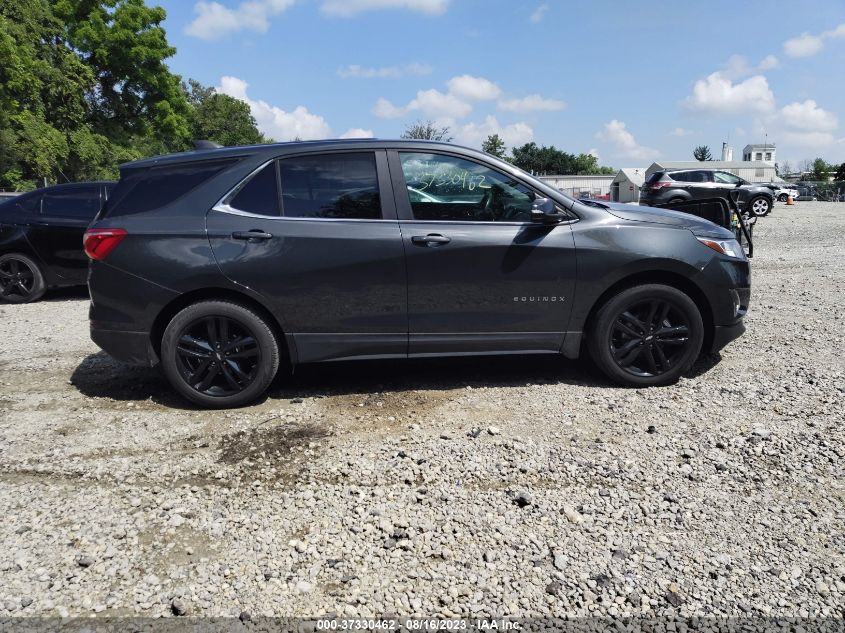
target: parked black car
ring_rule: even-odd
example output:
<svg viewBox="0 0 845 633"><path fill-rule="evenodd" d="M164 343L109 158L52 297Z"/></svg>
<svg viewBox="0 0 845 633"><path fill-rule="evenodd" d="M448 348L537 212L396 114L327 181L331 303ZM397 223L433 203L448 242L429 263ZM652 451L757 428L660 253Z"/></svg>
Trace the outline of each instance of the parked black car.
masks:
<svg viewBox="0 0 845 633"><path fill-rule="evenodd" d="M751 183L729 172L711 169L687 169L683 170L656 171L647 178L641 189L640 204L654 206L692 200L718 197L728 200L731 191L739 191L737 203L741 211L747 210L757 216L765 216L771 211L774 203L774 194L767 186Z"/></svg>
<svg viewBox="0 0 845 633"><path fill-rule="evenodd" d="M373 139L290 143L192 152L127 163L111 199L85 236L90 258L91 334L94 341L118 360L149 365L161 364L174 389L193 402L210 407L238 406L261 396L275 376L279 365L364 358L396 358L475 354L552 353L577 358L584 346L601 369L616 383L641 386L669 384L689 369L701 351L717 350L741 334L750 294L749 262L730 231L688 214L613 203L594 207L573 199L507 163L479 151L428 141L377 141Z"/></svg>
<svg viewBox="0 0 845 633"><path fill-rule="evenodd" d="M0 203L0 300L15 303L37 301L50 288L86 284L88 260L83 249L83 236L86 229L99 211L116 182L87 182L51 186L9 198Z"/></svg>

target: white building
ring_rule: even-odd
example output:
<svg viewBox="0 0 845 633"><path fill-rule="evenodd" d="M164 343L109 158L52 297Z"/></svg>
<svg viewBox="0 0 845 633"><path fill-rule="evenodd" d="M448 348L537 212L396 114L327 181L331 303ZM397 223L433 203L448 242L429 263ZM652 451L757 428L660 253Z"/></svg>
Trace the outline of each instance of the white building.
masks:
<svg viewBox="0 0 845 633"><path fill-rule="evenodd" d="M638 202L639 198L640 190L646 178L646 168L643 167L639 168L622 168L613 179L610 190L610 197L611 201L622 202Z"/></svg>
<svg viewBox="0 0 845 633"><path fill-rule="evenodd" d="M734 174L750 182L778 182L782 180L777 176L774 164L762 161L660 161L652 164L646 171L646 177L659 170L674 170L717 169Z"/></svg>
<svg viewBox="0 0 845 633"><path fill-rule="evenodd" d="M761 161L774 164L776 161L776 149L774 144L763 143L765 144L747 144L743 150L743 161Z"/></svg>
<svg viewBox="0 0 845 633"><path fill-rule="evenodd" d="M547 176L539 176L538 179L549 185L566 193L573 197L578 197L582 194L588 194L593 197L609 195L611 184L614 179L614 175L551 175Z"/></svg>

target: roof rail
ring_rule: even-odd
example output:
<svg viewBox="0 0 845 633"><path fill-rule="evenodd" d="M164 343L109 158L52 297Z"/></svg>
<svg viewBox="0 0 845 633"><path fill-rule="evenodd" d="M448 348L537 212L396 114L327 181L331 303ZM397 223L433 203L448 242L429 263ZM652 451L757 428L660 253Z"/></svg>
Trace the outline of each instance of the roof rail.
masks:
<svg viewBox="0 0 845 633"><path fill-rule="evenodd" d="M194 150L197 151L214 149L218 149L224 147L219 144L209 140L199 139L201 140L193 140L192 142Z"/></svg>

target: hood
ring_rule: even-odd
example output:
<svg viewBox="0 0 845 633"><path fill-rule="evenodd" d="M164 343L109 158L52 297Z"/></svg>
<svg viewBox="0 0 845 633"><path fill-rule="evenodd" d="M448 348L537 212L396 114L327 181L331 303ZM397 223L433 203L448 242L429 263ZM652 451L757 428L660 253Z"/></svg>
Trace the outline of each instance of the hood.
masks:
<svg viewBox="0 0 845 633"><path fill-rule="evenodd" d="M669 225L690 230L697 235L704 237L733 238L734 236L732 232L708 220L683 212L660 208L621 203L589 200L588 204L606 209L609 213L617 217L628 221L641 222Z"/></svg>

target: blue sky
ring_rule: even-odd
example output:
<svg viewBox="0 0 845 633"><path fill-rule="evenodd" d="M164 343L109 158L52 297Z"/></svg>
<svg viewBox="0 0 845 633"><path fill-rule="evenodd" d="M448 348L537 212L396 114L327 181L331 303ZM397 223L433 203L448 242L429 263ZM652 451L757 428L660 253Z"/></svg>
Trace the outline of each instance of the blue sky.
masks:
<svg viewBox="0 0 845 633"><path fill-rule="evenodd" d="M166 8L168 37L179 52L170 61L172 70L249 102L262 131L278 140L364 135L397 138L410 121L431 119L449 126L456 141L477 147L488 134L498 132L510 146L532 140L576 153L595 152L602 163L617 167L649 165L654 159L691 160L694 146L705 144L718 159L722 142L728 139L738 160L745 143L776 142L779 162L797 163L820 156L835 164L845 161L845 5L842 0L812 0L808 2L757 1L659 2L467 0L147 0Z"/></svg>

